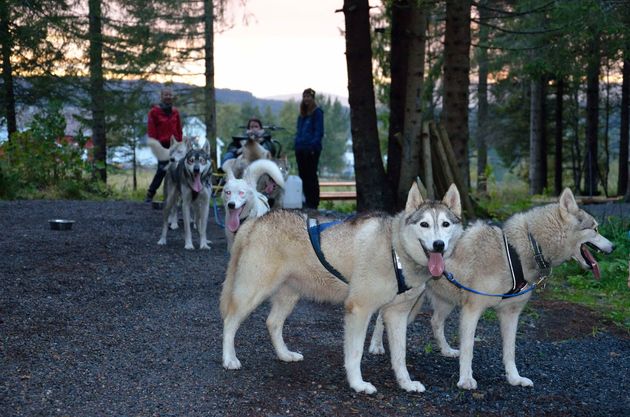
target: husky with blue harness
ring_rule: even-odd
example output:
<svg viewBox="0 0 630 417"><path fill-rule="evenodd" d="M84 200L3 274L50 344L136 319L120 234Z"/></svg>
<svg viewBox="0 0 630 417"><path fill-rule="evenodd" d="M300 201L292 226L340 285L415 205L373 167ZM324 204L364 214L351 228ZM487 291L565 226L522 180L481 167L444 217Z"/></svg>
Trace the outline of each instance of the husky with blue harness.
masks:
<svg viewBox="0 0 630 417"><path fill-rule="evenodd" d="M220 307L223 320L223 366L227 369L239 369L242 365L236 355L234 344L236 332L248 315L264 301L270 299L272 305L267 324L273 346L279 359L287 362L303 360L303 356L287 347L283 339L283 324L300 298L345 305L344 363L349 384L356 392L375 393L377 388L363 379L360 366L368 324L372 314L381 309L388 333L391 349L391 363L400 387L408 391L422 392L426 388L419 382L411 379L406 366L406 331L408 314L433 272L444 271L444 259L449 256L456 241L462 232L460 195L456 187L452 185L442 201L424 201L415 183L409 191L405 210L395 216L379 213L362 214L326 228L313 223L298 213L283 210L273 211L242 226L235 238L221 296Z"/></svg>
<svg viewBox="0 0 630 417"><path fill-rule="evenodd" d="M598 224L592 216L579 208L572 192L567 188L562 192L558 203L537 207L509 218L501 227L479 221L468 227L455 247L452 255L446 262L446 268L441 277L428 283L426 293L433 308L432 325L434 336L444 356L459 357L460 371L458 386L463 389L477 389L477 381L473 378L472 365L474 339L478 320L486 309L492 307L497 311L503 343L503 362L508 383L515 386L533 386L533 381L519 374L515 360L515 343L519 316L532 294L532 290L544 284L551 274L551 269L571 259L576 260L583 268L592 270L596 279L600 278L599 265L588 248L609 254L614 248L612 243L598 232ZM444 322L455 306L460 306L459 350L453 349L446 340L444 332ZM371 343L376 345L377 333L376 329ZM415 316L416 308L409 319Z"/></svg>

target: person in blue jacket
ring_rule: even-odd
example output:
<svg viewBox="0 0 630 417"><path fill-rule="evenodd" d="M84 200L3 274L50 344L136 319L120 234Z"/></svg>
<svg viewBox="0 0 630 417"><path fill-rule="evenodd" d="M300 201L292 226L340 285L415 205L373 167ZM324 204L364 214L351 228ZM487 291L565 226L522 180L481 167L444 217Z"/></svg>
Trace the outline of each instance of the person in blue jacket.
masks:
<svg viewBox="0 0 630 417"><path fill-rule="evenodd" d="M300 107L300 114L297 119L297 130L295 138L295 150L296 160L298 167L298 172L303 184L303 190L305 198L305 208L310 209L318 209L320 192L318 176L317 172L319 159L322 148L322 141L324 134L324 114L322 109L318 107L315 98L315 90L308 88L303 91Z"/></svg>

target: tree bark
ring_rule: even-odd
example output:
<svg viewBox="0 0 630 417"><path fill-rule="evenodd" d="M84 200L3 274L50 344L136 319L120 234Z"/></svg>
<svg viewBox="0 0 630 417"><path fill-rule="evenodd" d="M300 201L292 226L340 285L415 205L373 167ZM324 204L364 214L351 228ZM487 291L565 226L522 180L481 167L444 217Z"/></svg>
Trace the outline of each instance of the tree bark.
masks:
<svg viewBox="0 0 630 417"><path fill-rule="evenodd" d="M454 150L462 177L465 183L469 186L468 136L469 138L468 122L469 80L470 60L469 56L471 39L470 28L471 0L446 0L446 25L444 43L444 88L443 111L441 118L444 123Z"/></svg>
<svg viewBox="0 0 630 417"><path fill-rule="evenodd" d="M384 209L391 206L393 194L391 189L386 186L384 169L379 144L372 72L372 57L370 37L369 6L368 0L344 0L343 10L345 19L346 57L347 63L349 102L351 113L351 124L352 144L354 157L357 197L357 211Z"/></svg>
<svg viewBox="0 0 630 417"><path fill-rule="evenodd" d="M92 122L92 137L94 145L94 154L95 172L96 178L103 182L107 181L106 158L106 138L104 104L104 87L102 55L103 45L101 0L89 0L88 4L89 10L89 25L90 87Z"/></svg>
<svg viewBox="0 0 630 417"><path fill-rule="evenodd" d="M529 191L530 195L542 194L543 188L542 183L541 158L542 154L541 131L542 127L541 116L542 84L540 78L530 81L530 155L529 178L530 187Z"/></svg>
<svg viewBox="0 0 630 417"><path fill-rule="evenodd" d="M487 193L487 180L486 176L487 156L487 149L486 138L488 131L488 76L489 72L488 65L488 52L484 45L488 45L488 27L484 25L488 20L488 10L484 7L487 3L487 0L481 0L479 3L480 7L478 8L479 16L479 43L481 46L477 48L478 76L478 86L477 90L478 104L476 144L477 146L477 191L482 194Z"/></svg>
<svg viewBox="0 0 630 417"><path fill-rule="evenodd" d="M11 59L13 44L11 34L9 29L10 15L8 2L5 0L0 0L0 45L2 49L2 64L4 91L5 110L6 114L8 138L17 131L16 110L13 74Z"/></svg>
<svg viewBox="0 0 630 417"><path fill-rule="evenodd" d="M592 196L597 194L598 174L598 140L599 118L599 90L600 58L598 37L596 34L592 43L587 71L587 96L586 137L587 143L585 173L585 187L584 191L586 195Z"/></svg>
<svg viewBox="0 0 630 417"><path fill-rule="evenodd" d="M409 36L408 36L410 20L409 1L405 0L392 1L390 65L391 82L390 87L390 106L387 163L387 176L390 187L394 190L398 190L400 181L402 146L402 138L404 125L406 88ZM403 208L405 203L397 197L391 211L397 211Z"/></svg>
<svg viewBox="0 0 630 417"><path fill-rule="evenodd" d="M421 172L422 136L423 84L424 76L426 29L426 15L422 6L418 6L417 2L412 2L410 9L409 41L407 54L409 58L407 67L405 109L404 124L402 142L401 169L397 200L399 204L405 201L410 187ZM433 188L433 184L425 184L425 186Z"/></svg>
<svg viewBox="0 0 630 417"><path fill-rule="evenodd" d="M211 154L211 159L215 163L214 168L218 167L216 151L216 95L214 79L215 70L214 69L214 5L212 0L204 0L204 48L205 54L204 58L205 64L205 75L204 98L205 111L204 115L206 130L206 138L210 144Z"/></svg>
<svg viewBox="0 0 630 417"><path fill-rule="evenodd" d="M628 184L628 166L630 126L630 64L629 49L626 53L623 64L623 72L621 106L620 135L619 170L617 189L617 194L621 196L628 192L630 196L630 188Z"/></svg>
<svg viewBox="0 0 630 417"><path fill-rule="evenodd" d="M555 146L554 179L554 189L555 195L560 195L563 189L563 172L562 168L563 164L563 114L564 82L563 78L559 77L556 83L555 131Z"/></svg>

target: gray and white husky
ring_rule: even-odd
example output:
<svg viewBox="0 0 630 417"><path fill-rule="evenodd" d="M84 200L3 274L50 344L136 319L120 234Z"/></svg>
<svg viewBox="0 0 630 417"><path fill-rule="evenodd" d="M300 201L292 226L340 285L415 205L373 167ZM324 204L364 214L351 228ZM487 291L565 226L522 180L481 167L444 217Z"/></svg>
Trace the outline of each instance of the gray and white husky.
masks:
<svg viewBox="0 0 630 417"><path fill-rule="evenodd" d="M220 300L220 308L223 319L223 366L227 369L237 369L241 367L234 345L235 334L245 318L266 299L270 298L272 307L266 323L278 358L286 362L303 360L302 354L287 349L282 334L285 320L301 297L317 301L345 304L344 362L349 384L356 392L375 393L377 388L362 378L360 366L368 324L373 312L382 309L391 347L391 361L399 386L408 391L423 392L425 386L409 377L405 359L407 318L412 306L430 278L429 263L436 269L444 269L444 262L462 231L460 195L456 187L452 185L442 201L424 201L414 183L408 194L405 210L395 216L378 213L363 214L325 229L319 234L321 253L337 274L324 267L312 245L305 218L295 212L279 210L245 223L236 235Z"/></svg>
<svg viewBox="0 0 630 417"><path fill-rule="evenodd" d="M181 196L185 238L185 249L193 249L191 226L191 207L194 211L194 217L200 237L199 249L210 249L206 234L211 189L210 182L212 174L209 144L207 140L202 148L194 147L192 141L186 141L187 151L185 155L177 164L175 169L168 169L167 174L169 185L167 189L167 197L165 206L163 210L163 225L161 237L157 244L165 246L169 224L169 217Z"/></svg>
<svg viewBox="0 0 630 417"><path fill-rule="evenodd" d="M514 215L505 222L502 229L479 221L466 229L446 263L447 271L462 285L483 295L464 290L443 278L429 282L426 293L433 308L431 323L435 338L444 356L459 357L460 371L458 386L463 389L477 389L477 381L473 378L472 367L474 337L479 318L486 309L492 307L497 311L503 343L503 361L508 382L516 386L532 386L533 382L519 374L515 361L515 341L519 316L531 296L532 285L545 279L551 272L550 268L574 258L583 268L591 269L599 280L599 266L587 247L609 254L614 248L612 243L598 232L598 224L592 216L579 208L571 191L568 187L562 193L557 203L539 207ZM444 321L456 306L461 306L459 335L460 350L452 349L444 336ZM515 286L512 271L519 266L513 261L508 263L508 252L513 259L515 250L524 277L523 287ZM382 329L376 326L369 351L377 354L383 351L381 337ZM514 252L506 251L504 236ZM418 306L411 314L411 321L417 312Z"/></svg>
<svg viewBox="0 0 630 417"><path fill-rule="evenodd" d="M227 180L223 187L222 196L225 212L225 230L228 249L230 252L235 235L242 223L248 219L259 217L270 211L270 207L267 197L262 193L257 190L257 183L265 177L277 187L281 189L284 187L284 179L281 171L276 163L268 159L258 159L247 166L242 179L236 178L231 170L227 170Z"/></svg>

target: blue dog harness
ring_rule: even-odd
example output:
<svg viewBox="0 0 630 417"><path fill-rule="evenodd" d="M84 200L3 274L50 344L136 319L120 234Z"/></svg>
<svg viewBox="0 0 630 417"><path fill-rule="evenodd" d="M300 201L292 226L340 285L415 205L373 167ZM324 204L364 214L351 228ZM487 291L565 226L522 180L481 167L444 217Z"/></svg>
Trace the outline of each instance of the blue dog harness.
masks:
<svg viewBox="0 0 630 417"><path fill-rule="evenodd" d="M348 279L346 278L327 261L321 247L320 233L326 229L341 223L343 221L337 221L319 224L316 218L307 218L307 228L311 244L321 264L333 275L348 285L349 283ZM411 288L406 285L399 258L392 246L392 260L394 267L398 288L397 294L401 294L409 290Z"/></svg>

